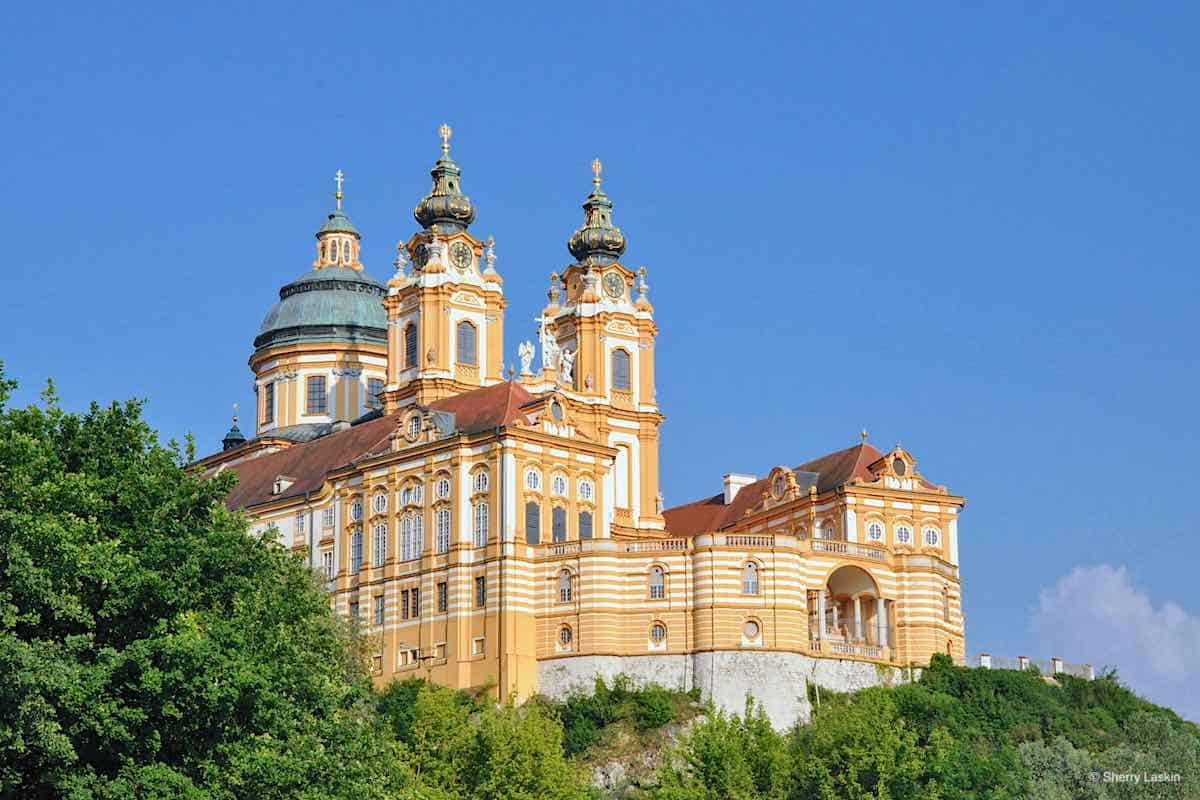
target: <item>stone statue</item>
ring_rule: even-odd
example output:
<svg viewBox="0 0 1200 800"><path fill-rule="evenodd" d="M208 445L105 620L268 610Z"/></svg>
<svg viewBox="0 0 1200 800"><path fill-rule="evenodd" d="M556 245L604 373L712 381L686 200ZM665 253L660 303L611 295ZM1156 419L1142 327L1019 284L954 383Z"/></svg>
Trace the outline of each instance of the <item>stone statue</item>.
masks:
<svg viewBox="0 0 1200 800"><path fill-rule="evenodd" d="M539 337L543 355L542 365L543 369L557 369L559 361L560 348L556 339L549 329L550 319L543 315L535 320L539 325Z"/></svg>
<svg viewBox="0 0 1200 800"><path fill-rule="evenodd" d="M535 349L532 341L525 341L520 343L518 351L521 364L521 376L532 375L531 366L534 356Z"/></svg>
<svg viewBox="0 0 1200 800"><path fill-rule="evenodd" d="M562 349L560 353L559 363L560 375L560 381L567 385L573 385L573 368L576 356L576 352L569 349Z"/></svg>

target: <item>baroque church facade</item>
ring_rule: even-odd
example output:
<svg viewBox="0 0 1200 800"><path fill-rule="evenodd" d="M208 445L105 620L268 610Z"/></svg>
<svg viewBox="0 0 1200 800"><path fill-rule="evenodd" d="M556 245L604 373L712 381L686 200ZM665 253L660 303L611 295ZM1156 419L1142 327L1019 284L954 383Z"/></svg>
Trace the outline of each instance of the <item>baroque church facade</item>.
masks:
<svg viewBox="0 0 1200 800"><path fill-rule="evenodd" d="M415 206L416 231L398 245L394 274L385 284L369 276L359 258L360 234L343 210L340 172L335 209L316 233L316 255L309 270L284 287L262 323L249 361L257 397L254 436L247 440L235 422L220 451L198 463L209 474L232 469L239 479L227 502L304 559L328 584L335 608L367 633L376 681L421 677L457 688L490 687L497 698L557 695L619 673L681 689L699 688L718 705L740 711L747 693L760 701L778 725L808 716L807 684L845 689L890 679L942 652L962 663L964 651L957 521L965 500L923 477L912 454L898 446L884 453L865 441L791 466L781 463L762 476L725 474L716 494L664 509L659 490L659 431L664 418L655 391L656 325L645 273L622 262L626 247L596 161L582 226L567 241L571 262L553 275L535 341L519 343L520 374L504 374L504 288L493 245L470 232L475 216L443 125L441 155L432 168L432 190Z"/></svg>

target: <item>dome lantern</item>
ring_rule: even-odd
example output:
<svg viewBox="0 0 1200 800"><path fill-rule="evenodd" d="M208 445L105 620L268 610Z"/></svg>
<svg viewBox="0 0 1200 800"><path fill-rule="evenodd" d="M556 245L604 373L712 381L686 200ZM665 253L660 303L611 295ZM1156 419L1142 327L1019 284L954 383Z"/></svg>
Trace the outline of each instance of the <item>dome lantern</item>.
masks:
<svg viewBox="0 0 1200 800"><path fill-rule="evenodd" d="M574 232L568 242L568 250L581 264L598 265L613 263L623 254L626 246L625 238L619 228L612 224L612 202L601 187L602 165L598 158L592 161L593 179L593 189L582 205L584 212L584 225Z"/></svg>
<svg viewBox="0 0 1200 800"><path fill-rule="evenodd" d="M317 244L317 257L313 264L313 268L346 267L361 270L362 266L359 257L360 233L346 215L342 207L344 196L343 189L344 173L339 169L335 174L336 187L334 211L328 217L316 234Z"/></svg>
<svg viewBox="0 0 1200 800"><path fill-rule="evenodd" d="M461 190L461 171L449 154L449 141L452 131L448 125L444 124L438 129L442 142L442 154L431 171L432 183L431 191L419 202L414 210L414 218L425 230L432 230L436 226L439 231L446 233L466 230L476 217L472 202Z"/></svg>

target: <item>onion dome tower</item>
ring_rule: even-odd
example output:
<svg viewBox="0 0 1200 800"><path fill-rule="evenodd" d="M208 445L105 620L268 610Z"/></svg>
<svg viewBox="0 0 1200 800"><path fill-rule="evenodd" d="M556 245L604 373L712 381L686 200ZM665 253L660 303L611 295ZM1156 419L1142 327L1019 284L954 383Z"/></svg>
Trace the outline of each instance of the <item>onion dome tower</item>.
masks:
<svg viewBox="0 0 1200 800"><path fill-rule="evenodd" d="M492 239L482 242L467 230L475 218L475 208L461 189L461 171L449 154L451 128L444 123L438 130L442 152L431 171L432 189L414 208L414 217L422 229L398 244L397 271L388 284L385 304L389 335L386 408L391 411L413 402L423 404L502 381L504 297Z"/></svg>
<svg viewBox="0 0 1200 800"><path fill-rule="evenodd" d="M365 273L360 258L360 234L343 210L342 172L336 172L335 208L316 233L316 257L309 270L279 290L279 301L267 312L254 343L254 352L250 359L258 396L257 435L302 440L320 434L333 422L353 420L375 406L382 389L386 363L386 318L382 303L387 287Z"/></svg>
<svg viewBox="0 0 1200 800"><path fill-rule="evenodd" d="M625 239L620 229L612 224L612 214L613 204L601 187L601 163L597 158L593 163L593 189L582 205L584 212L584 224L573 233L568 242L568 250L580 264L599 266L616 262L624 252L626 247Z"/></svg>
<svg viewBox="0 0 1200 800"><path fill-rule="evenodd" d="M230 429L222 440L223 451L227 451L235 448L243 444L247 441L244 435L239 429L238 424L237 403L233 405L232 425Z"/></svg>

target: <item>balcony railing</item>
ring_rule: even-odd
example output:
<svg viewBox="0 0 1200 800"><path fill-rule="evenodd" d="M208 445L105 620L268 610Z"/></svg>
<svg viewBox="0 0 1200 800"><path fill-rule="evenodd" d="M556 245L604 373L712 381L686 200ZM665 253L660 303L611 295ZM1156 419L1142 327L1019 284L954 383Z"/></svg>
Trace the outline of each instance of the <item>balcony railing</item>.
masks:
<svg viewBox="0 0 1200 800"><path fill-rule="evenodd" d="M662 540L644 540L629 542L625 545L625 552L633 553L642 552L682 551L687 549L687 540L683 539L664 539Z"/></svg>
<svg viewBox="0 0 1200 800"><path fill-rule="evenodd" d="M768 535L730 535L725 537L725 545L733 547L760 548L770 548L774 546L775 542L774 536Z"/></svg>
<svg viewBox="0 0 1200 800"><path fill-rule="evenodd" d="M826 653L834 655L846 655L877 660L891 661L891 654L889 648L879 645L862 642L853 642L837 640L811 640L810 645L814 652Z"/></svg>
<svg viewBox="0 0 1200 800"><path fill-rule="evenodd" d="M887 551L883 548L849 542L841 540L815 538L811 540L812 551L823 552L860 557L880 561L887 561Z"/></svg>
<svg viewBox="0 0 1200 800"><path fill-rule="evenodd" d="M580 542L572 542L553 544L548 547L548 554L551 556L558 556L571 555L579 553L581 548Z"/></svg>

